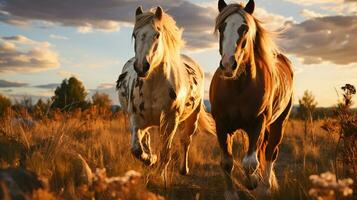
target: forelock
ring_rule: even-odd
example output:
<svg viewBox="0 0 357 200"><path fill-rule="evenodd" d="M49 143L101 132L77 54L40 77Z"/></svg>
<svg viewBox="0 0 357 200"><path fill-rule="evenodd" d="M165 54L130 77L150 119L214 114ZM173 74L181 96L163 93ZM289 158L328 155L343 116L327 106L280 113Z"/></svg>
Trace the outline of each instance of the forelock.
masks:
<svg viewBox="0 0 357 200"><path fill-rule="evenodd" d="M134 34L137 30L150 23L153 24L154 22L154 20L155 14L151 11L147 12L141 14L137 16L136 17L135 25L134 26L133 32Z"/></svg>
<svg viewBox="0 0 357 200"><path fill-rule="evenodd" d="M215 32L216 34L220 26L222 26L225 22L226 19L231 15L235 13L237 13L242 14L243 8L244 7L240 4L229 4L231 5L227 5L219 14L216 19L215 28Z"/></svg>

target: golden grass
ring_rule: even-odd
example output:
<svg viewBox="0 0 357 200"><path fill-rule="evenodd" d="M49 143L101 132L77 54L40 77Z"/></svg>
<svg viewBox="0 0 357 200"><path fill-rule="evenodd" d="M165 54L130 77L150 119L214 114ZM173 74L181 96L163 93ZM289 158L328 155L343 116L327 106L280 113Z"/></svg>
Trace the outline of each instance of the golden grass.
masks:
<svg viewBox="0 0 357 200"><path fill-rule="evenodd" d="M173 158L171 163L168 183L169 187L165 189L163 182L152 169L144 166L130 154L130 135L126 117L122 113L115 117L106 118L91 116L81 113L76 115L57 116L52 119L45 118L34 123L33 127L13 122L11 118L5 118L0 121L0 145L9 145L1 150L0 157L0 167L15 166L21 161L26 168L35 172L48 181L50 189L59 199L79 199L77 189L88 180L87 174L78 156L79 153L87 162L92 171L98 168L105 168L109 176L123 175L127 170L136 170L143 175L148 189L163 196L168 199L223 199L223 195L225 184L219 164L220 160L220 150L215 136L200 133L194 136L193 142L190 154L190 175L185 177L178 175L180 157L179 140L175 136L173 151ZM274 195L273 199L310 199L308 192L310 187L309 176L313 174L319 174L326 171L333 171L334 151L337 140L335 136L328 134L321 129L322 121L315 122L312 127L313 133L304 138L303 121L289 121L276 166L276 172L280 187L280 192ZM234 148L236 181L240 182L242 175L240 161L244 155L246 137L237 132ZM154 151L158 152L159 137L157 131L152 131L152 144ZM25 160L21 158L25 150ZM40 193L36 195L47 195Z"/></svg>

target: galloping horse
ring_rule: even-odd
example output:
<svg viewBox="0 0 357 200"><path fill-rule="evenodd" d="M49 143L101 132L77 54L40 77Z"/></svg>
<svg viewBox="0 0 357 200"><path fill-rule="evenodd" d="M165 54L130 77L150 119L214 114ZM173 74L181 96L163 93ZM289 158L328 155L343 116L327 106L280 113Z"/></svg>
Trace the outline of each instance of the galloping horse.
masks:
<svg viewBox="0 0 357 200"><path fill-rule="evenodd" d="M120 103L129 116L131 129L131 150L134 156L139 159L147 165L151 166L157 162L157 155L152 154L150 146L150 136L149 129L155 126L159 126L163 147L160 152L160 164L159 169L166 168L171 158L170 151L173 138L177 129L180 130L180 140L184 157L181 162L180 169L180 173L185 175L189 172L188 161L188 153L193 134L199 130L209 132L215 134L214 122L210 115L204 110L203 99L204 89L203 85L204 77L204 73L198 64L190 58L179 53L184 43L181 36L183 31L177 27L175 21L159 7L154 11L144 12L139 6L136 10L136 19L133 34L135 41L135 57L131 58L124 66L122 72L117 82L117 87Z"/></svg>
<svg viewBox="0 0 357 200"><path fill-rule="evenodd" d="M216 20L215 30L220 36L220 48L221 60L219 68L215 72L210 88L210 98L213 118L215 119L218 139L222 152L221 166L224 172L227 185L226 198L238 199L237 194L234 190L231 174L233 168L232 145L232 138L235 131L241 129L245 131L249 138L249 146L248 151L243 160L243 166L248 178L248 188L253 189L259 185L268 193L277 188L276 180L273 168L278 155L278 148L283 136L285 124L287 120L292 106L293 86L293 73L290 61L278 50L273 40L272 34L263 28L261 23L252 16L255 5L254 1L250 0L245 7L239 4L233 4L227 5L224 0L219 0L218 6L220 12Z"/></svg>

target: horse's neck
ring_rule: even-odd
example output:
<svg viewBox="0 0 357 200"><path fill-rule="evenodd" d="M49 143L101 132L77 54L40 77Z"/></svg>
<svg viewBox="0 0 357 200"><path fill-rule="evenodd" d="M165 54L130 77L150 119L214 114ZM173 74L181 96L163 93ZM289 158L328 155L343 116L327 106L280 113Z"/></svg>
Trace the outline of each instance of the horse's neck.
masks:
<svg viewBox="0 0 357 200"><path fill-rule="evenodd" d="M167 57L167 59L163 59L157 62L158 63L154 66L151 66L154 68L152 74L154 76L158 76L163 77L168 80L170 79L170 74L171 74L176 71L177 71L178 67L182 62L180 57L177 58L179 59L174 60Z"/></svg>
<svg viewBox="0 0 357 200"><path fill-rule="evenodd" d="M182 87L186 77L185 74L185 68L182 66L184 65L180 55L179 55L172 58L176 58L174 59L167 59L163 61L157 66L156 67L155 71L156 71L154 76L158 76L165 80L166 80L166 82L170 84L176 92Z"/></svg>
<svg viewBox="0 0 357 200"><path fill-rule="evenodd" d="M238 72L238 77L244 78L244 80L249 80L254 81L256 78L257 68L257 64L255 59L254 54L240 67L244 67L239 71Z"/></svg>

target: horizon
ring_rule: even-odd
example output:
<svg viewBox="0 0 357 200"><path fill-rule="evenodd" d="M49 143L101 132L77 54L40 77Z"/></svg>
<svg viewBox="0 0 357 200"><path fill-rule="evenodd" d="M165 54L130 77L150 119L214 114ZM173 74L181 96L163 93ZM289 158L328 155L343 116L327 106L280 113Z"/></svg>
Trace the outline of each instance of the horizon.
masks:
<svg viewBox="0 0 357 200"><path fill-rule="evenodd" d="M218 38L213 35L214 19L217 14L217 0L141 1L136 0L129 2L121 0L111 1L110 5L104 1L99 2L91 0L84 4L78 1L70 3L60 1L46 4L39 0L21 1L0 0L0 93L14 100L23 96L31 96L36 102L38 98L51 98L56 87L66 78L73 76L82 81L90 96L97 91L109 94L114 104L118 105L118 97L115 91L115 83L125 62L134 56L133 43L131 37L134 19L134 13L137 6L143 5L144 10L161 5L166 12L171 15L184 30L183 35L186 45L182 52L192 57L199 63L206 73L205 88L208 89L211 77L219 63ZM272 31L277 30L284 30L281 38L277 41L278 45L293 63L295 74L295 101L293 105L297 105L305 90L311 91L315 97L319 107L334 107L339 99L340 87L347 83L357 86L357 38L353 37L357 32L357 1L345 0L323 0L312 2L304 0L256 0L256 9L253 15L264 22L266 28Z"/></svg>

